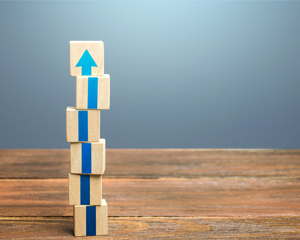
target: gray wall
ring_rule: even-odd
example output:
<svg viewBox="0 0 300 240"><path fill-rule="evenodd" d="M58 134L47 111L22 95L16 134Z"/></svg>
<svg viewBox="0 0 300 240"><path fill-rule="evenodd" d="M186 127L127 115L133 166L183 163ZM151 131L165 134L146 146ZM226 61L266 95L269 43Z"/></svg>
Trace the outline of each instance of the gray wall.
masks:
<svg viewBox="0 0 300 240"><path fill-rule="evenodd" d="M0 2L0 69L1 73L0 90L0 148L69 148L65 140L65 107L75 105L75 77L69 76L69 40L103 40L105 45L105 73L111 74L111 110L101 112L101 136L107 139L107 148L299 148L300 138L300 110L300 2L217 1L161 2L65 2Z"/></svg>

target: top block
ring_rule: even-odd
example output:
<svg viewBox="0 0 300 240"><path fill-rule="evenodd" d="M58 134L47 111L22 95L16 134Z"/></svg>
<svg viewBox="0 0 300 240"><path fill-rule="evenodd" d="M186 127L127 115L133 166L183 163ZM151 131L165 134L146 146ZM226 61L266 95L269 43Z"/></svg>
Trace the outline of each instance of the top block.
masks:
<svg viewBox="0 0 300 240"><path fill-rule="evenodd" d="M70 41L70 76L100 76L104 74L104 45L102 41Z"/></svg>

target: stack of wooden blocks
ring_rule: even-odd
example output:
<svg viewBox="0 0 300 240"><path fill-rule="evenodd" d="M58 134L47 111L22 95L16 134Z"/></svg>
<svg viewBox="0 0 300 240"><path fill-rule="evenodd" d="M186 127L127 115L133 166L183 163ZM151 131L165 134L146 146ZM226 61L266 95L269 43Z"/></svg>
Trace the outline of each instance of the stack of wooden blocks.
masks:
<svg viewBox="0 0 300 240"><path fill-rule="evenodd" d="M105 235L108 233L108 222L107 203L102 197L102 176L105 170L105 139L100 139L100 110L109 109L110 105L110 76L104 73L104 46L102 41L70 41L70 70L71 76L76 76L76 107L67 107L66 112L66 134L67 142L70 142L70 159L69 188L69 205L74 205L73 209L74 223L74 232L75 236L82 236Z"/></svg>

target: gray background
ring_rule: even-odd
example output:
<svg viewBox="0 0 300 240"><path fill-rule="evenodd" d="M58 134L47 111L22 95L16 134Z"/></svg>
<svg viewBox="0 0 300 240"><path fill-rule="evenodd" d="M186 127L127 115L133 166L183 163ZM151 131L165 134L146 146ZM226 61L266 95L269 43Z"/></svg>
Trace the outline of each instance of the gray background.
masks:
<svg viewBox="0 0 300 240"><path fill-rule="evenodd" d="M300 2L240 2L234 1L216 2L126 2L0 2L0 69L1 73L0 90L0 148L69 148L65 138L65 107L75 105L75 77L69 76L69 40L103 40L105 47L105 73L111 74L111 110L101 112L101 137L107 138L107 148L299 148L300 138L299 122L300 84Z"/></svg>

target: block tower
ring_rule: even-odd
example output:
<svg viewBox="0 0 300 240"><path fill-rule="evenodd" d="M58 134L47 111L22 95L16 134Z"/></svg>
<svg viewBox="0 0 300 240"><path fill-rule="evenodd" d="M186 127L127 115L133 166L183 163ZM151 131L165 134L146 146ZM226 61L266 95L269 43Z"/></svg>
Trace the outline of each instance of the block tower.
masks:
<svg viewBox="0 0 300 240"><path fill-rule="evenodd" d="M70 162L69 185L69 205L73 205L74 232L75 236L82 236L105 235L108 233L108 222L107 203L102 197L102 176L105 170L105 139L100 139L100 110L109 109L110 105L110 76L104 73L104 46L102 41L70 41L70 72L71 76L76 76L76 107L67 107L66 112L66 136L67 142L70 142Z"/></svg>

